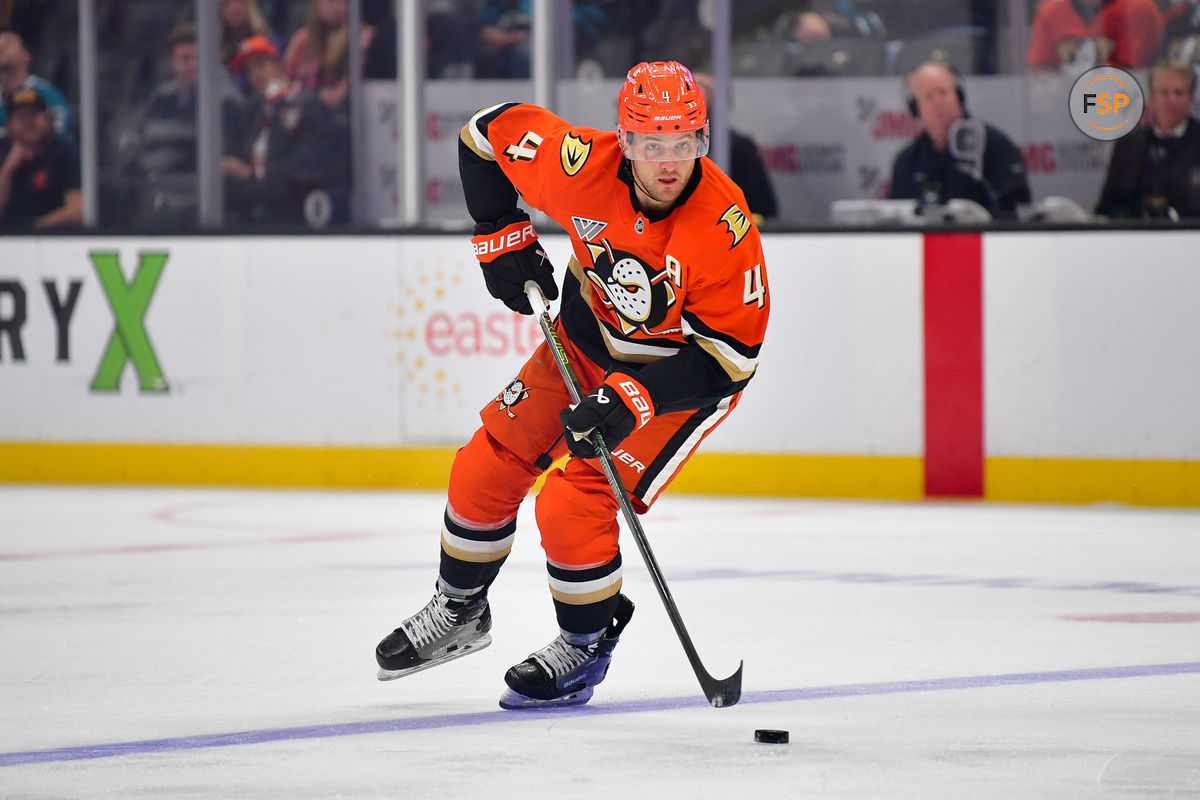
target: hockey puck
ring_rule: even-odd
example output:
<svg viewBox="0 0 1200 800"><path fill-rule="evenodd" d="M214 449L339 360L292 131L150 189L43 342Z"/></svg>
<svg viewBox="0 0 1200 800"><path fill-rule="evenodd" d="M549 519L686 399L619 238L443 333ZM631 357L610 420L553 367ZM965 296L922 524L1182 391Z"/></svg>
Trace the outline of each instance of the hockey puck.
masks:
<svg viewBox="0 0 1200 800"><path fill-rule="evenodd" d="M789 732L785 730L765 729L756 729L754 735L755 741L759 743L785 744L789 742Z"/></svg>

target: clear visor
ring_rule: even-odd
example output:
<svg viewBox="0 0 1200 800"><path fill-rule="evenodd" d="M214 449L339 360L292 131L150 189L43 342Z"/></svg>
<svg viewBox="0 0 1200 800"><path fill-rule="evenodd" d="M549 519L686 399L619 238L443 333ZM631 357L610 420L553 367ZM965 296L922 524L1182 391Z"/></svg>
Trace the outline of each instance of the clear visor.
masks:
<svg viewBox="0 0 1200 800"><path fill-rule="evenodd" d="M709 138L707 124L699 130L678 133L643 133L620 130L623 154L630 160L655 162L691 160L706 155L709 150Z"/></svg>

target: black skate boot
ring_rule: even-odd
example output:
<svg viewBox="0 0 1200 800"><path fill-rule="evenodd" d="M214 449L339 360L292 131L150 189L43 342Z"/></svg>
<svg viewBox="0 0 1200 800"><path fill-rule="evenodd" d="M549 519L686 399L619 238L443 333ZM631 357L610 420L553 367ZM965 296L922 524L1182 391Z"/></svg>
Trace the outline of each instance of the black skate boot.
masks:
<svg viewBox="0 0 1200 800"><path fill-rule="evenodd" d="M597 641L583 645L572 644L566 637L570 634L560 634L549 645L507 671L505 681L509 687L499 701L501 708L517 709L584 704L591 699L594 689L606 676L614 649L622 632L632 616L634 605L627 597L619 594L613 620Z"/></svg>
<svg viewBox="0 0 1200 800"><path fill-rule="evenodd" d="M490 646L491 614L485 594L464 601L447 596L439 590L421 611L406 620L377 646L376 658L380 668L376 677L382 681L399 678L466 655Z"/></svg>

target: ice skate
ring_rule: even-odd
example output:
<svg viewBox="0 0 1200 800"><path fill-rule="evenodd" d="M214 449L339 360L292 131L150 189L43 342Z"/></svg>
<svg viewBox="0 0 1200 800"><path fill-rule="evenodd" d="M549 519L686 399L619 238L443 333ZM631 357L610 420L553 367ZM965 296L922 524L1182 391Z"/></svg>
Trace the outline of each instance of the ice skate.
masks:
<svg viewBox="0 0 1200 800"><path fill-rule="evenodd" d="M566 638L570 634L560 634L546 647L532 654L524 661L510 668L504 677L508 688L498 702L503 709L516 709L579 705L589 702L593 694L594 687L604 680L610 664L612 653L634 610L634 604L623 595L618 595L614 619L598 640L584 645L573 644Z"/></svg>
<svg viewBox="0 0 1200 800"><path fill-rule="evenodd" d="M418 613L402 622L400 626L380 642L376 650L376 658L380 668L376 677L382 681L396 679L481 650L491 644L491 615L486 596L482 595L469 600L456 599L438 591L427 605Z"/></svg>

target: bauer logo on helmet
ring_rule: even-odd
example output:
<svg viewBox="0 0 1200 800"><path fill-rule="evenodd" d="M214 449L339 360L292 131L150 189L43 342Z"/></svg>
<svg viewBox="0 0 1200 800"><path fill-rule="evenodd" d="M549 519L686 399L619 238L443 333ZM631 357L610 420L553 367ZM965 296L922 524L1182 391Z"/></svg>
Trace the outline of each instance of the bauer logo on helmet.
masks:
<svg viewBox="0 0 1200 800"><path fill-rule="evenodd" d="M618 99L618 136L623 154L633 161L674 161L698 158L707 154L709 147L709 129L705 99L690 71L680 63L672 62L640 63L630 71Z"/></svg>

